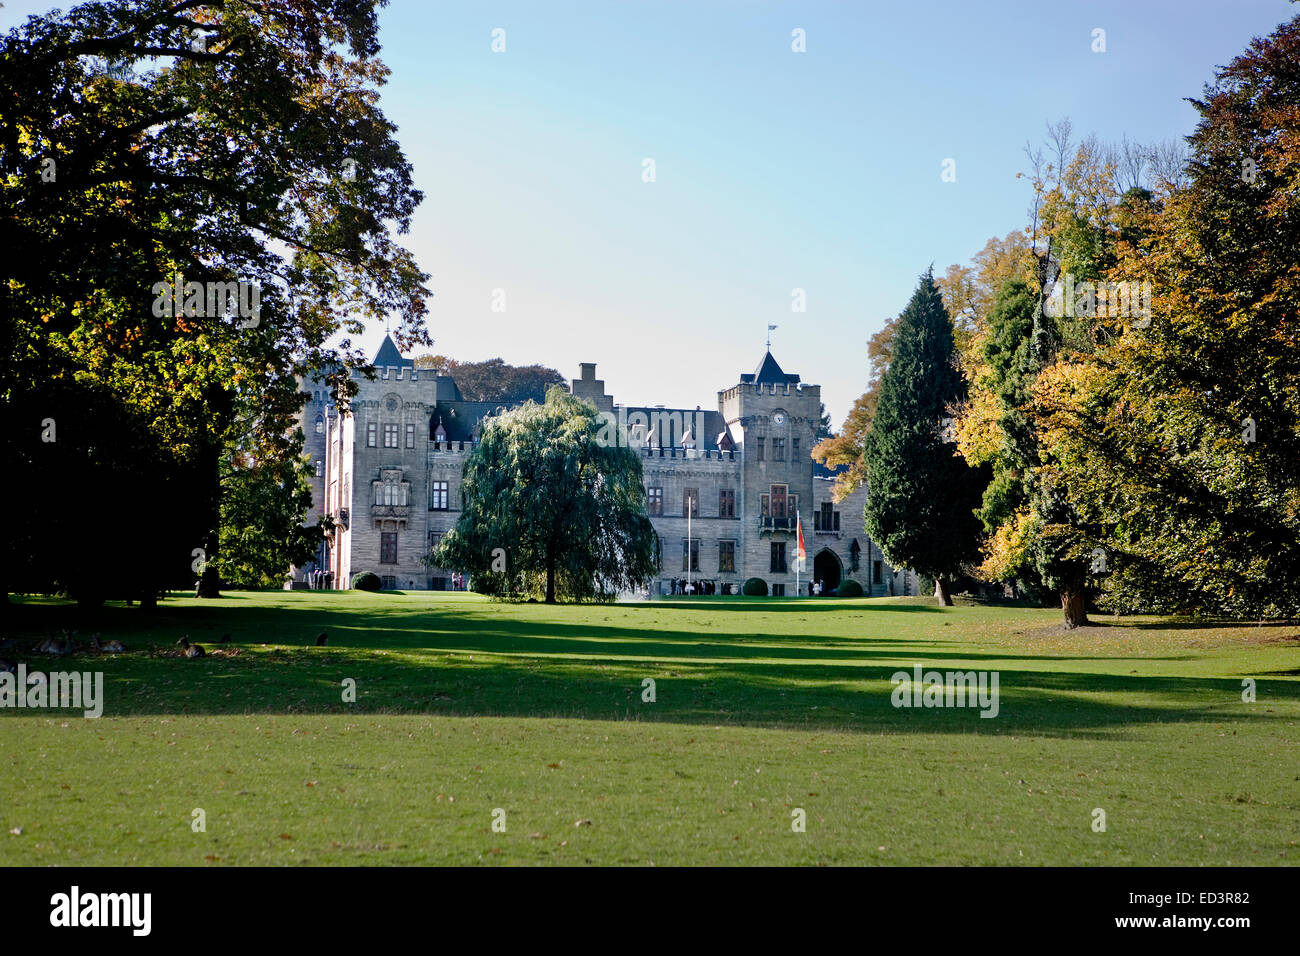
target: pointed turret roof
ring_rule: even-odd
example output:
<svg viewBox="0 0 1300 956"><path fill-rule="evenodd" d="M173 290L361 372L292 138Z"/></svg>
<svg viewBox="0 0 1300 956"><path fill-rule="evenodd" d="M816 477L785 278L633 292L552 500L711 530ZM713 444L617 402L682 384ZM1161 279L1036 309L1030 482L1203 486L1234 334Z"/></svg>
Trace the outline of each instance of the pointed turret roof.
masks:
<svg viewBox="0 0 1300 956"><path fill-rule="evenodd" d="M741 374L740 381L744 384L797 384L800 380L800 376L796 374L788 374L783 371L769 350L765 354L755 373L751 374Z"/></svg>
<svg viewBox="0 0 1300 956"><path fill-rule="evenodd" d="M414 363L412 359L403 358L390 334L386 333L384 340L376 354L373 363L374 367L412 367Z"/></svg>

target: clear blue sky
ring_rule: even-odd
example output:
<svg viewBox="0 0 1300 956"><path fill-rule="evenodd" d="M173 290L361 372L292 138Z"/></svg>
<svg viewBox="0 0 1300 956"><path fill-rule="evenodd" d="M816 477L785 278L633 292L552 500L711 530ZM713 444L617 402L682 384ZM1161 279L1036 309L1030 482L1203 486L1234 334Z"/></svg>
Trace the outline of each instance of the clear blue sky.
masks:
<svg viewBox="0 0 1300 956"><path fill-rule="evenodd" d="M836 427L865 384L867 338L906 304L921 270L967 260L990 237L1023 226L1029 197L1022 147L1041 138L1046 121L1069 116L1078 134L1151 141L1186 135L1195 123L1191 97L1254 36L1267 33L1300 10L1284 0L959 0L876 3L647 2L395 2L381 14L383 58L393 72L382 99L426 197L407 240L432 280L430 324L436 351L461 359L547 364L572 378L580 361L593 361L617 401L708 407L762 356L767 324L774 323L773 353L786 369L820 385ZM45 5L10 3L0 14L4 27ZM807 312L791 312L791 289L806 289ZM941 162L956 159L957 182L941 182ZM794 28L806 30L807 53L790 50ZM505 289L507 312L490 311L492 290ZM655 159L657 182L642 183L642 159ZM1095 27L1106 29L1106 53L1090 50ZM494 28L506 30L506 53L491 52Z"/></svg>
<svg viewBox="0 0 1300 956"><path fill-rule="evenodd" d="M785 369L819 385L836 427L865 385L867 338L906 304L921 270L967 260L990 237L1023 225L1029 197L1022 148L1052 120L1069 115L1078 133L1146 141L1186 135L1196 119L1186 102L1255 35L1268 32L1300 9L1281 0L1134 0L849 3L625 2L418 3L398 0L382 16L383 57L393 72L383 102L427 196L412 228L412 244L435 290L429 320L437 351L458 358L547 363L571 378L579 361L593 361L617 401L705 407L761 359L767 323L777 324L772 351ZM807 312L791 312L791 289L807 292ZM492 289L506 290L507 312L490 311ZM807 53L791 52L791 30L806 31ZM506 53L491 52L491 30L506 30ZM1106 53L1091 52L1093 28L1106 29ZM957 182L941 182L941 162L956 159ZM655 159L657 182L642 183L642 159Z"/></svg>

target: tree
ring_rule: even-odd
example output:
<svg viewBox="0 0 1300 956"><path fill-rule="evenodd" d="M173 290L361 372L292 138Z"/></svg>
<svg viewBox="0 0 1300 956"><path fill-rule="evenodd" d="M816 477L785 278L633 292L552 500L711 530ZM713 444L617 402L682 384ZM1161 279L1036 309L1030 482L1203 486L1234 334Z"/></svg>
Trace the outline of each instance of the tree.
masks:
<svg viewBox="0 0 1300 956"><path fill-rule="evenodd" d="M513 403L531 400L541 403L551 385L565 385L565 380L557 370L536 364L525 366L515 366L505 363L500 357L478 362L462 362L440 355L422 355L415 358L416 367L432 369L438 373L452 376L463 397L468 401Z"/></svg>
<svg viewBox="0 0 1300 956"><path fill-rule="evenodd" d="M397 314L399 344L426 343L424 275L391 234L405 232L421 196L377 102L386 71L377 58L375 2L330 0L312 4L146 0L133 4L94 2L30 19L0 38L0 193L6 281L1 282L0 413L17 427L5 430L4 454L18 487L47 489L14 519L15 560L31 588L65 587L90 604L116 592L152 601L160 589L193 582L193 564L205 567L201 594L217 594L223 462L240 443L256 442L263 465L296 454L285 438L302 403L297 376L328 367L342 408L355 390L348 373L369 361L344 336L362 332L365 320ZM113 561L86 561L91 542L49 537L59 512L88 511L83 488L108 490L100 516L132 532L112 535ZM46 439L45 420L54 420L58 441ZM231 287L239 289L238 310L228 307ZM256 417L241 420L238 408L256 407Z"/></svg>
<svg viewBox="0 0 1300 956"><path fill-rule="evenodd" d="M968 331L961 341L963 373L970 393L957 422L958 445L969 463L991 465L994 474L979 512L987 531L981 574L997 580L1015 581L1030 591L1048 590L1059 597L1067 628L1087 623L1088 577L1102 528L1086 516L1069 493L1056 442L1036 404L1036 384L1045 371L1087 362L1112 334L1091 293L1061 309L1046 308L1050 295L1062 299L1067 290L1105 281L1123 246L1142 236L1155 194L1145 183L1161 189L1156 179L1169 171L1168 155L1128 143L1110 147L1090 137L1075 147L1071 124L1065 119L1048 127L1048 143L1038 150L1028 149L1034 195L1028 231L989 241L970 267L951 266L942 283L946 304L964 314Z"/></svg>
<svg viewBox="0 0 1300 956"><path fill-rule="evenodd" d="M524 593L544 596L545 601L604 599L645 584L653 572L657 538L646 513L640 456L627 447L616 447L596 440L603 424L594 405L552 386L543 404L531 402L485 420L481 438L466 460L462 482L463 511L454 529L446 535L428 559L431 565L470 571L478 590L497 595Z"/></svg>
<svg viewBox="0 0 1300 956"><path fill-rule="evenodd" d="M978 552L980 524L974 513L983 489L983 474L962 460L946 431L956 404L964 398L964 384L956 367L953 328L930 269L926 271L905 311L899 316L891 361L881 383L879 403L863 446L869 492L864 513L867 531L893 566L910 567L936 581L936 597L941 605L952 605L948 584Z"/></svg>
<svg viewBox="0 0 1300 956"><path fill-rule="evenodd" d="M230 450L221 463L221 519L216 571L221 581L235 587L247 589L281 588L292 566L302 566L313 556L334 522L326 515L321 524L306 526L300 522L310 508L313 464L301 455L302 433L296 429L287 435L291 447L284 455L262 445L244 445ZM251 427L246 434L255 435Z"/></svg>
<svg viewBox="0 0 1300 956"><path fill-rule="evenodd" d="M1103 343L1088 360L1045 370L1035 393L1060 480L1071 505L1102 530L1111 572L1108 588L1116 608L1284 618L1300 615L1300 308L1300 194L1300 147L1294 118L1300 114L1300 20L1297 16L1266 38L1256 38L1193 102L1201 117L1191 138L1186 187L1133 212L1132 240L1118 242L1114 280L1156 281L1150 325L1136 329L1130 318L1109 321Z"/></svg>
<svg viewBox="0 0 1300 956"><path fill-rule="evenodd" d="M819 415L818 426L814 435L814 441L819 442L834 437L831 416L826 412L824 403L819 404Z"/></svg>

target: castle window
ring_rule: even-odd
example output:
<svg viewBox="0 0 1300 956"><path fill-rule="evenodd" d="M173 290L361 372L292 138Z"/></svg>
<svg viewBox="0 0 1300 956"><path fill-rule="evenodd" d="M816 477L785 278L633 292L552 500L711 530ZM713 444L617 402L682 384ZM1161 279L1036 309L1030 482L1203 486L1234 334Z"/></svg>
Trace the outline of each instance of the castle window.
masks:
<svg viewBox="0 0 1300 956"><path fill-rule="evenodd" d="M788 486L784 484L772 484L770 488L770 502L771 516L778 519L783 519L788 516L787 507L788 503L787 498Z"/></svg>
<svg viewBox="0 0 1300 956"><path fill-rule="evenodd" d="M663 487L651 487L647 489L647 512L649 515L660 516L663 514Z"/></svg>
<svg viewBox="0 0 1300 956"><path fill-rule="evenodd" d="M367 424L366 429L366 445L371 448L376 447L377 424L372 422Z"/></svg>
<svg viewBox="0 0 1300 956"><path fill-rule="evenodd" d="M773 438L772 443L772 449L773 453L772 458L775 461L785 461L785 442L784 438Z"/></svg>
<svg viewBox="0 0 1300 956"><path fill-rule="evenodd" d="M796 437L792 439L792 448L791 461L796 463L799 459L800 449L800 439Z"/></svg>
<svg viewBox="0 0 1300 956"><path fill-rule="evenodd" d="M700 570L699 561L699 549L700 539L696 538L682 539L683 548L682 571L698 572Z"/></svg>
<svg viewBox="0 0 1300 956"><path fill-rule="evenodd" d="M398 448L398 425L395 423L384 424L384 448Z"/></svg>
<svg viewBox="0 0 1300 956"><path fill-rule="evenodd" d="M407 500L409 483L400 481L395 472L392 477L386 476L385 480L376 484L376 505L391 506L404 506L408 504Z"/></svg>
<svg viewBox="0 0 1300 956"><path fill-rule="evenodd" d="M765 439L760 437L756 439L756 461L765 461Z"/></svg>
<svg viewBox="0 0 1300 956"><path fill-rule="evenodd" d="M381 532L380 564L396 564L398 560L397 555L397 532Z"/></svg>
<svg viewBox="0 0 1300 956"><path fill-rule="evenodd" d="M315 460L315 473L316 477L323 477L323 460Z"/></svg>
<svg viewBox="0 0 1300 956"><path fill-rule="evenodd" d="M447 481L435 481L431 483L431 499L430 510L448 510L449 504L449 487Z"/></svg>
<svg viewBox="0 0 1300 956"><path fill-rule="evenodd" d="M875 560L873 563L873 579L874 583L879 584L882 582L882 560Z"/></svg>
<svg viewBox="0 0 1300 956"><path fill-rule="evenodd" d="M415 446L415 424L407 424L405 430L405 447L412 450Z"/></svg>
<svg viewBox="0 0 1300 956"><path fill-rule="evenodd" d="M725 572L735 572L735 546L736 542L732 540L719 540L719 552L718 569L720 573Z"/></svg>
<svg viewBox="0 0 1300 956"><path fill-rule="evenodd" d="M734 489L721 489L719 493L719 517L730 518L735 517L735 493Z"/></svg>
<svg viewBox="0 0 1300 956"><path fill-rule="evenodd" d="M324 433L324 420L322 416L318 416L315 422L315 434L320 435Z"/></svg>
<svg viewBox="0 0 1300 956"><path fill-rule="evenodd" d="M698 488L685 488L683 499L683 517L689 516L693 518L699 516L699 495Z"/></svg>
<svg viewBox="0 0 1300 956"><path fill-rule="evenodd" d="M787 573L786 561L785 542L774 542L770 543L770 573Z"/></svg>

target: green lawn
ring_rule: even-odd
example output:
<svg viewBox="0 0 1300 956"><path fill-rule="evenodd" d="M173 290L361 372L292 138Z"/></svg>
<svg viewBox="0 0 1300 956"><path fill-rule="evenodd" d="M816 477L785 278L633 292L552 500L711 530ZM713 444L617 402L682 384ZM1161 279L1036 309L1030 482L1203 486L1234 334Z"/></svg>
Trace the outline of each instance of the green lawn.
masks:
<svg viewBox="0 0 1300 956"><path fill-rule="evenodd" d="M154 616L111 605L96 629L129 645L122 657L25 658L31 666L105 672L106 714L93 721L67 711L0 711L0 864L959 864L1285 864L1300 859L1300 627L1209 627L1156 619L1101 619L1106 625L1063 634L1058 611L975 607L940 610L928 600L697 599L610 606L505 605L466 594L232 593L219 602L169 599ZM895 709L889 676L914 665L999 672L1000 714L984 720L975 709ZM30 641L73 619L75 608L32 601L16 610L14 636ZM232 633L234 654L188 661L172 655L182 633L214 650L221 633ZM1245 677L1257 679L1257 702L1241 700ZM793 809L806 810L806 833L791 832ZM656 702L641 702L641 681L655 679ZM1093 808L1105 809L1107 832L1092 832ZM356 703L342 702L344 679L356 680ZM206 813L206 833L191 829L196 807ZM491 829L496 808L505 810L506 833ZM322 628L330 634L327 648L309 646Z"/></svg>

